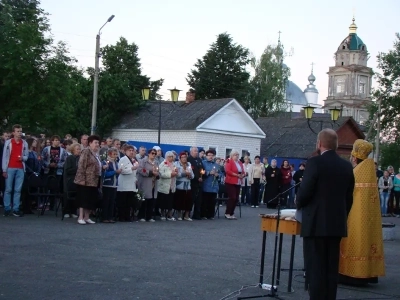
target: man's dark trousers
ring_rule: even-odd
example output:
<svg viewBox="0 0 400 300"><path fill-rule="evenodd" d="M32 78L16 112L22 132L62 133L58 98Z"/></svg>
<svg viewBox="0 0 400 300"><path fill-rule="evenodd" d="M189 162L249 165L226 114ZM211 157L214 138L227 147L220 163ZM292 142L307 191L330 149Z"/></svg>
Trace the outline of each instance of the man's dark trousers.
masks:
<svg viewBox="0 0 400 300"><path fill-rule="evenodd" d="M341 237L304 237L303 240L305 252L307 255L305 258L306 272L307 280L309 284L309 288L310 300L335 300L337 291L338 279L338 272L340 249L340 245Z"/></svg>

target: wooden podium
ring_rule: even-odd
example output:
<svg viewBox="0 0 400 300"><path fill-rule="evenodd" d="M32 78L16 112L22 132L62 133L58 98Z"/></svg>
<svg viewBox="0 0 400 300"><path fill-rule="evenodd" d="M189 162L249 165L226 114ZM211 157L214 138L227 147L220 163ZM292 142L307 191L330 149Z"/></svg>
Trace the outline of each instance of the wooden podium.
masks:
<svg viewBox="0 0 400 300"><path fill-rule="evenodd" d="M297 221L280 219L279 222L278 232L279 234L278 259L277 266L277 274L275 284L278 286L280 282L280 274L281 270L285 271L289 271L288 288L288 292L291 292L292 288L293 272L293 263L294 259L295 245L296 235L300 235L301 229L301 224ZM290 260L289 269L281 269L282 243L284 234L291 235L292 237L291 245ZM260 215L261 219L261 229L263 232L263 250L262 256L265 256L265 248L266 232L271 232L276 233L277 219L273 218L270 218L265 215ZM262 280L263 274L260 274L260 281ZM262 258L262 264L265 262ZM262 273L264 268L262 265Z"/></svg>
<svg viewBox="0 0 400 300"><path fill-rule="evenodd" d="M278 232L283 234L296 235L300 235L301 227L301 223L300 223L296 221L288 220L284 220L280 219L279 225ZM268 218L262 215L261 216L262 221L261 224L261 230L264 231L271 232L275 232L277 220L272 218Z"/></svg>

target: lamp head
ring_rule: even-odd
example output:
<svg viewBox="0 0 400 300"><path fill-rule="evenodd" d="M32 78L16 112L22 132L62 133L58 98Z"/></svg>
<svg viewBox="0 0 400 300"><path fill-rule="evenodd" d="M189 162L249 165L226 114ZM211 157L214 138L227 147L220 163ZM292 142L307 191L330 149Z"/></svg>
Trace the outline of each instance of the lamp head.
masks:
<svg viewBox="0 0 400 300"><path fill-rule="evenodd" d="M334 122L336 122L338 119L340 115L341 109L339 109L335 107L331 109L329 109L331 116L331 120Z"/></svg>
<svg viewBox="0 0 400 300"><path fill-rule="evenodd" d="M175 102L178 100L179 94L179 92L182 90L176 89L176 86L174 89L170 89L171 95L171 99L174 103Z"/></svg>
<svg viewBox="0 0 400 300"><path fill-rule="evenodd" d="M149 87L145 87L143 88L142 89L142 99L145 100L149 100L151 88Z"/></svg>
<svg viewBox="0 0 400 300"><path fill-rule="evenodd" d="M303 107L306 119L309 119L307 120L311 119L314 112L315 107L313 107L309 105L304 107Z"/></svg>
<svg viewBox="0 0 400 300"><path fill-rule="evenodd" d="M107 22L111 22L115 16L116 15L112 15L108 18Z"/></svg>

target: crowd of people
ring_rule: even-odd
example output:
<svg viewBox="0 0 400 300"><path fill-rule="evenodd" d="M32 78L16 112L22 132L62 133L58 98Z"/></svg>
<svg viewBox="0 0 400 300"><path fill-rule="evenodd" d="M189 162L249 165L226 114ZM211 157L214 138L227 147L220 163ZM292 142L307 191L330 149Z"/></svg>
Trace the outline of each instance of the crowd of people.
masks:
<svg viewBox="0 0 400 300"><path fill-rule="evenodd" d="M228 157L218 158L213 150L205 150L194 147L178 154L174 151L163 152L159 145L147 150L144 146L136 147L112 138L101 139L97 136L82 135L79 140L68 134L62 139L57 135L47 138L43 135L36 137L22 134L22 126L14 125L11 133L3 132L0 146L3 174L0 188L1 206L4 202L4 214L18 216L31 213L33 209L41 209L48 204L47 209L54 210L55 200L50 198L49 203L43 199L29 196L28 180L30 176L39 176L45 181L50 176L55 176L60 183L60 191L64 194L62 207L64 218L78 218L78 223L84 225L94 223L90 218L94 211L100 210L102 223L111 223L135 220L153 222L156 218L164 221L213 219L217 196L226 200L225 218L235 220L235 208L237 204L250 206L255 208L264 203L270 208L274 208L278 203L285 208L295 208L294 199L302 179L306 164L302 162L297 169L285 159L279 168L275 159L268 163L268 159L255 156L252 163L249 155L239 158L239 151L233 150ZM392 166L383 172L376 169L381 204L382 216L396 216L399 212L400 188L400 174L395 174ZM67 195L76 193L73 200Z"/></svg>
<svg viewBox="0 0 400 300"><path fill-rule="evenodd" d="M60 193L64 193L62 209L64 218L77 218L78 224L86 225L96 223L91 218L94 212L101 212L101 222L108 223L123 222L127 221L154 222L156 217L163 221L184 221L214 219L216 200L222 184L225 191L221 196L226 198L226 206L225 219L235 220L235 208L238 203L240 188L247 174L236 150L232 150L229 158L225 160L222 168L220 159L216 159L214 150L201 151L201 159L197 147L191 147L189 151L178 153L169 150L164 154L159 146L148 149L127 144L121 145L121 140L109 138L102 140L97 136L82 135L79 142L67 134L63 140L57 134L48 139L44 137L22 136L22 125L14 125L11 133L3 132L2 151L3 187L4 216L20 216L24 214L33 213L33 209L42 209L47 206L51 210L55 209L57 199L46 200L42 197L31 196L29 182L31 176L40 177L43 182L54 176L58 180Z"/></svg>
<svg viewBox="0 0 400 300"><path fill-rule="evenodd" d="M302 214L301 235L303 239L306 278L311 299L335 299L338 282L354 284L376 283L379 276L385 276L382 224L381 217L399 213L400 177L391 166L384 171L379 170L376 163L369 157L374 146L365 140L358 140L354 143L349 162L344 160L337 155L338 140L336 132L331 129L324 129L318 134L317 149L320 155L310 158L306 165L302 162L297 170L285 159L279 169L275 159L269 165L266 159L261 163L258 155L251 164L249 156L239 157L239 152L233 149L226 159L217 158L213 150L204 151L194 147L180 153L168 150L164 155L159 145L148 149L127 144L121 145L121 140L109 138L102 140L96 135L83 135L79 143L68 135L63 139L55 135L48 140L44 138L23 137L21 125L13 125L11 136L4 132L0 147L5 188L4 195L4 216L21 216L21 206L28 214L35 200L38 207L49 204L26 196L20 205L21 194L26 178L40 176L45 180L51 176L59 180L60 188L65 194L63 206L64 217L76 217L78 223L83 225L96 223L91 218L93 212L101 212L101 221L108 224L122 221L155 222L156 216L162 221L214 220L216 197L226 199L225 219L235 220L235 207L242 202L257 208L260 203L270 205L295 206ZM75 202L67 195L72 191L76 193ZM274 202L277 195L281 195L279 203Z"/></svg>

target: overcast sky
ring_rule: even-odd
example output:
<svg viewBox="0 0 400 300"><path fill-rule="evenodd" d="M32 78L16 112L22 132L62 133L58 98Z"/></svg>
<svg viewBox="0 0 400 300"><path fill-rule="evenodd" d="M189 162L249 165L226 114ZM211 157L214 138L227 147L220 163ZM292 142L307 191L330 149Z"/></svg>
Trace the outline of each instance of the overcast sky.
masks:
<svg viewBox="0 0 400 300"><path fill-rule="evenodd" d="M400 32L398 14L400 7L400 0L363 1L359 0L338 0L334 1L298 0L275 1L267 0L204 0L200 1L182 0L149 0L145 1L131 0L116 0L112 1L96 0L42 0L41 7L50 14L50 22L55 39L66 41L70 47L71 54L77 58L81 67L94 66L95 37L99 29L106 21L110 15L114 14L116 18L102 30L101 45L113 44L122 36L138 45L143 73L155 80L161 78L165 79L161 92L164 99L169 99L168 89L175 87L182 90L179 98L184 100L185 92L188 88L185 78L197 59L203 56L220 33L227 32L233 37L234 41L246 47L259 58L266 45L277 43L278 31L282 32L281 39L286 50L293 54L284 61L291 69L291 80L304 90L308 83L307 78L311 70L311 63L315 62L314 71L320 104L326 98L328 79L326 73L330 66L334 65L333 55L340 43L348 34L354 12L358 28L357 33L367 46L370 55L369 66L376 69L376 57L379 52L386 52L393 47L396 32Z"/></svg>

